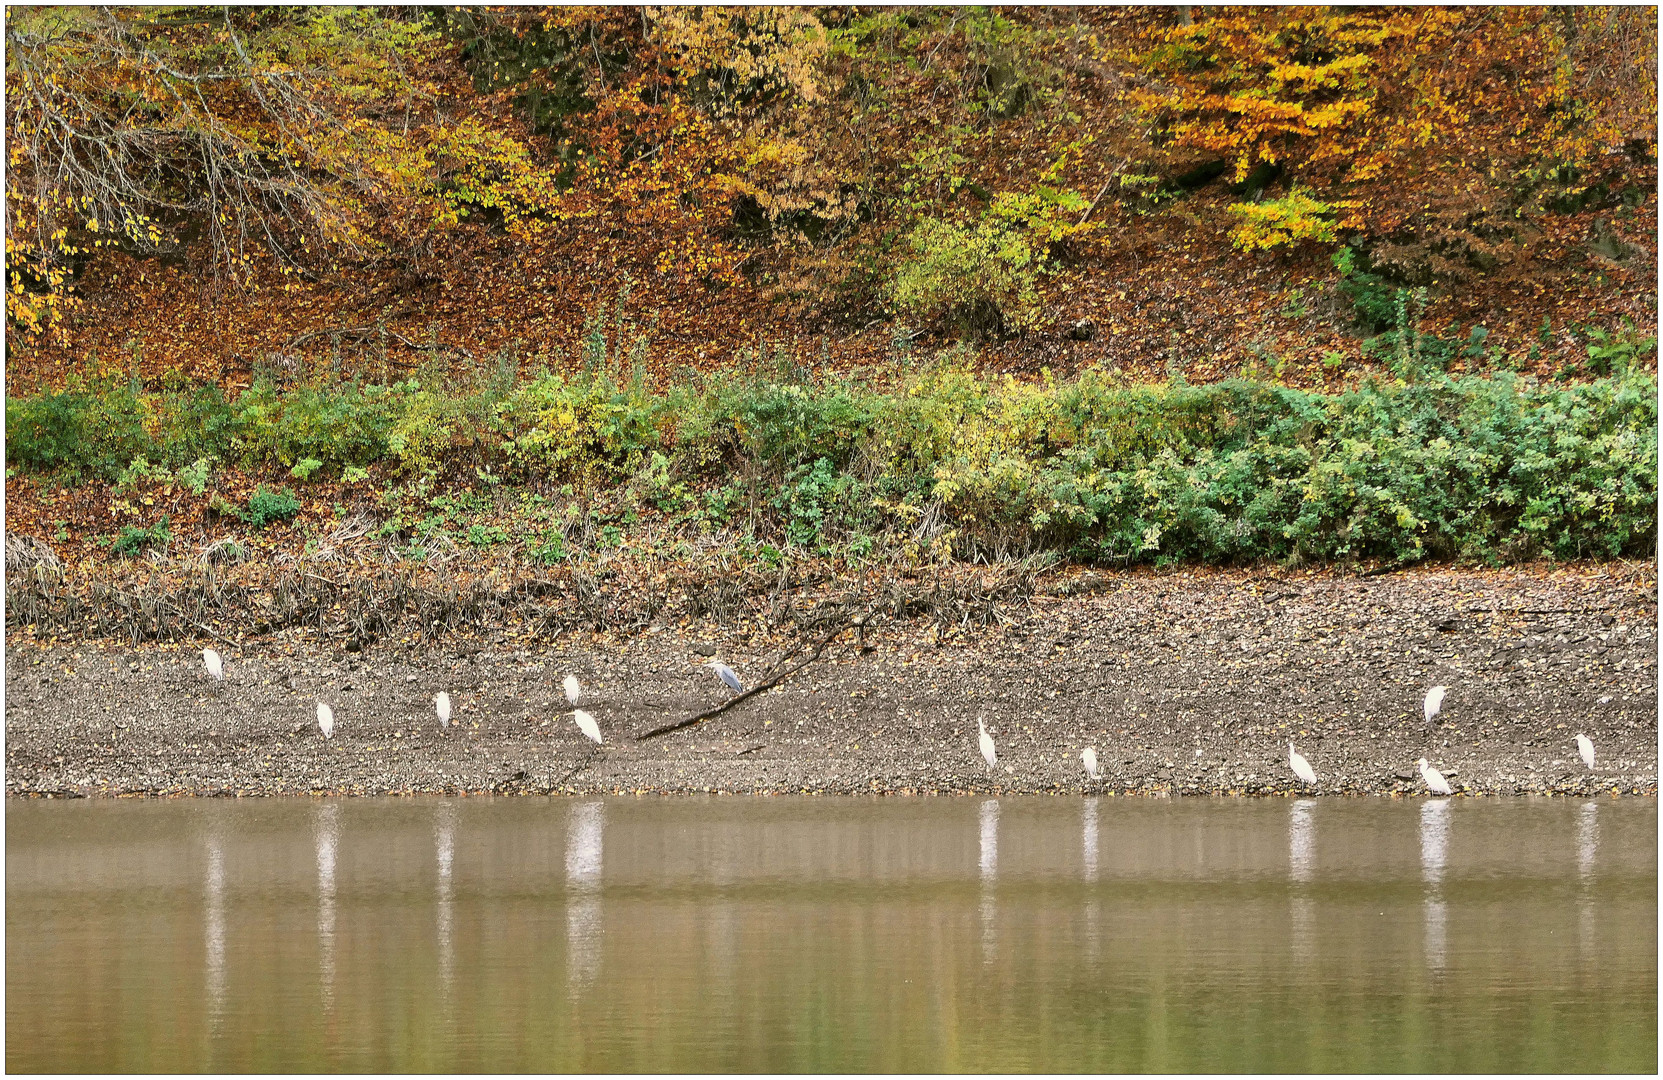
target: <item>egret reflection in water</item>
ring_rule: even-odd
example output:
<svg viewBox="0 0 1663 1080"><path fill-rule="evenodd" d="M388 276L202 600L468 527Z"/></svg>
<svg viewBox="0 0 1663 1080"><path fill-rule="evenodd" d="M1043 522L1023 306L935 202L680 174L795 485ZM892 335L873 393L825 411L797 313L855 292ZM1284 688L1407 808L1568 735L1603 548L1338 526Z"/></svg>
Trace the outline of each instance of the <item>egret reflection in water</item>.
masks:
<svg viewBox="0 0 1663 1080"><path fill-rule="evenodd" d="M210 836L207 842L206 858L204 915L206 955L206 987L208 999L210 1030L217 1030L223 1016L226 1000L226 961L224 907L224 862L222 846L217 836Z"/></svg>
<svg viewBox="0 0 1663 1080"><path fill-rule="evenodd" d="M1445 965L1447 956L1447 908L1442 895L1442 886L1447 858L1450 824L1449 815L1451 803L1440 799L1428 799L1422 806L1420 816L1420 837L1423 880L1426 884L1424 907L1424 941L1427 966L1435 972L1440 972Z"/></svg>
<svg viewBox="0 0 1663 1080"><path fill-rule="evenodd" d="M1097 798L1087 798L1083 800L1082 819L1082 877L1088 884L1095 883L1098 877L1098 826L1099 804ZM1085 905L1085 945L1088 962L1096 962L1100 950L1100 917L1101 901L1094 893L1089 895Z"/></svg>
<svg viewBox="0 0 1663 1080"><path fill-rule="evenodd" d="M1295 887L1290 903L1292 951L1296 959L1303 963L1310 960L1314 952L1312 940L1315 904L1302 887L1311 881L1314 870L1314 827L1313 818L1316 802L1311 799L1302 799L1294 802L1290 807L1288 824L1290 875Z"/></svg>
<svg viewBox="0 0 1663 1080"><path fill-rule="evenodd" d="M980 857L982 795L969 799L680 799L590 798L283 800L14 800L7 812L8 1064L14 1072L762 1072L1141 1071L1654 1072L1656 1054L1657 803L1650 799L1469 799L1429 811L1422 866L1422 800L1248 800L1095 798L1096 882L1086 881L1093 813L1084 798L998 796L984 880ZM598 969L579 990L568 985L567 910L589 890L600 901ZM333 804L334 1007L325 1012L318 987L320 893L330 894L328 804ZM1447 907L1447 964L1434 974L1422 950L1430 877ZM455 983L447 999L440 982L436 899L451 901ZM1291 901L1310 899L1312 962L1300 963L1289 935ZM979 901L992 899L997 957L984 965ZM732 912L734 968L723 971L720 943ZM1096 904L1101 953L1092 961L1085 929ZM223 1017L210 1027L211 988L224 985ZM1577 943L1581 918L1594 929L1591 949Z"/></svg>
<svg viewBox="0 0 1663 1080"><path fill-rule="evenodd" d="M573 807L568 829L565 865L568 894L567 907L568 981L573 988L588 984L598 972L601 946L601 878L603 857L604 805L598 801L579 803Z"/></svg>
<svg viewBox="0 0 1663 1080"><path fill-rule="evenodd" d="M1302 799L1294 802L1290 808L1289 825L1289 842L1290 876L1294 881L1303 883L1311 881L1314 865L1314 841L1312 816L1317 802L1311 799Z"/></svg>
<svg viewBox="0 0 1663 1080"><path fill-rule="evenodd" d="M980 837L980 873L982 893L980 904L981 940L984 963L992 963L997 956L995 883L997 874L998 848L998 827L1000 807L997 799L989 799L982 802L979 809Z"/></svg>
<svg viewBox="0 0 1663 1080"><path fill-rule="evenodd" d="M318 884L318 931L320 983L324 1006L327 1010L333 1006L336 969L335 946L336 899L335 869L338 840L338 807L332 804L320 808L315 830L315 840Z"/></svg>
<svg viewBox="0 0 1663 1080"><path fill-rule="evenodd" d="M454 973L453 914L453 864L456 809L453 803L445 802L438 807L435 825L435 851L437 867L436 906L436 923L439 971L441 987L448 999L451 991Z"/></svg>
<svg viewBox="0 0 1663 1080"><path fill-rule="evenodd" d="M1577 843L1578 876L1585 881L1592 875L1598 844L1598 817L1599 807L1597 802L1589 801L1582 805L1579 811Z"/></svg>
<svg viewBox="0 0 1663 1080"><path fill-rule="evenodd" d="M1593 951L1595 924L1595 905L1592 892L1593 876L1599 836L1598 818L1599 804L1590 800L1579 808L1577 839L1577 861L1581 890L1578 900L1579 945L1584 953Z"/></svg>

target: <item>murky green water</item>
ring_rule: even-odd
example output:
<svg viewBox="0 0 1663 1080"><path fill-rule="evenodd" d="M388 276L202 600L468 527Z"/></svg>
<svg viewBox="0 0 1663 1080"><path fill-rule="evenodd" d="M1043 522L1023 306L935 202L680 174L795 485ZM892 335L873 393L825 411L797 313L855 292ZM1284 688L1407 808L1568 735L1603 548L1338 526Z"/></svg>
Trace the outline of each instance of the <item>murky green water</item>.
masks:
<svg viewBox="0 0 1663 1080"><path fill-rule="evenodd" d="M210 1070L1554 1071L1657 1069L1657 815L1653 801L1319 801L996 799L626 799L586 801L534 799L8 803L6 809L6 1064L9 1071Z"/></svg>

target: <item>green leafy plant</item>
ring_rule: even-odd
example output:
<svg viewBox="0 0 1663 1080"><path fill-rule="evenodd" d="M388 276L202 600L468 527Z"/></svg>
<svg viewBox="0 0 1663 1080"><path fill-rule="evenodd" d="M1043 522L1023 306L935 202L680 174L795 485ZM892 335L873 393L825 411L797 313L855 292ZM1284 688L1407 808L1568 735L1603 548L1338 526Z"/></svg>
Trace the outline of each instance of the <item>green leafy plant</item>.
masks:
<svg viewBox="0 0 1663 1080"><path fill-rule="evenodd" d="M147 527L128 526L122 529L110 546L115 554L125 557L133 557L152 547L165 547L171 539L168 516L164 515L157 524Z"/></svg>
<svg viewBox="0 0 1663 1080"><path fill-rule="evenodd" d="M263 529L273 522L286 522L292 520L301 511L301 502L287 487L271 491L262 486L250 498L246 512L242 515L245 520L256 528Z"/></svg>
<svg viewBox="0 0 1663 1080"><path fill-rule="evenodd" d="M1363 271L1359 266L1355 248L1343 247L1331 258L1338 272L1337 290L1352 303L1355 321L1359 327L1372 333L1380 333L1392 329L1396 324L1400 294L1404 291L1392 285L1379 275Z"/></svg>
<svg viewBox="0 0 1663 1080"><path fill-rule="evenodd" d="M1625 317L1622 328L1612 334L1601 328L1589 327L1584 332L1587 339L1586 350L1589 358L1588 369L1598 376L1626 370L1637 360L1656 351L1656 335L1641 336L1636 330L1633 321Z"/></svg>
<svg viewBox="0 0 1663 1080"><path fill-rule="evenodd" d="M176 477L193 495L200 496L206 492L211 476L211 459L202 457L187 465L181 467L175 472Z"/></svg>

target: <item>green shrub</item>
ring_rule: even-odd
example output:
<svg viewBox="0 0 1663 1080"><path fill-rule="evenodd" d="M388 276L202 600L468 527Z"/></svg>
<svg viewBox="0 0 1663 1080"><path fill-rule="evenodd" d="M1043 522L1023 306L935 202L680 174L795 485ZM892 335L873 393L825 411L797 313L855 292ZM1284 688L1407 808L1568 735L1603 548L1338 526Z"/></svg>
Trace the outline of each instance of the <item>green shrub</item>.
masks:
<svg viewBox="0 0 1663 1080"><path fill-rule="evenodd" d="M252 463L273 463L289 468L308 458L335 465L363 465L389 455L391 431L418 387L412 382L383 386L336 385L332 387L301 385L281 392L269 381L259 380L239 397L233 409L236 447L245 461Z"/></svg>
<svg viewBox="0 0 1663 1080"><path fill-rule="evenodd" d="M792 470L771 504L782 515L786 540L792 545L814 551L830 551L830 541L852 524L848 517L853 499L859 487L854 478L839 471L829 458L818 458L811 464L802 465Z"/></svg>
<svg viewBox="0 0 1663 1080"><path fill-rule="evenodd" d="M140 527L134 526L124 527L110 546L115 554L125 557L133 557L149 547L164 547L171 539L168 516L164 515L158 524L148 527Z"/></svg>
<svg viewBox="0 0 1663 1080"><path fill-rule="evenodd" d="M1331 258L1339 273L1337 290L1352 302L1354 319L1359 327L1371 333L1382 333L1393 329L1397 322L1398 306L1402 299L1399 294L1406 291L1392 285L1379 275L1362 271L1358 268L1355 250L1344 246Z"/></svg>
<svg viewBox="0 0 1663 1080"><path fill-rule="evenodd" d="M192 390L147 394L141 397L144 427L151 433L151 456L159 462L177 468L205 458L222 458L229 453L235 433L235 420L231 406L226 402L219 387L215 385Z"/></svg>
<svg viewBox="0 0 1663 1080"><path fill-rule="evenodd" d="M300 513L301 503L293 492L286 488L271 491L262 486L251 496L246 512L241 516L250 524L257 528L263 529L273 522L288 522Z"/></svg>
<svg viewBox="0 0 1663 1080"><path fill-rule="evenodd" d="M194 495L200 496L205 493L211 476L211 459L203 456L190 464L180 467L175 473L176 478Z"/></svg>
<svg viewBox="0 0 1663 1080"><path fill-rule="evenodd" d="M62 470L71 475L114 479L134 457L153 454L153 443L144 429L144 411L136 394L126 386L105 388L96 392L73 390L33 399L7 399L7 417L6 461L10 465L46 470Z"/></svg>
<svg viewBox="0 0 1663 1080"><path fill-rule="evenodd" d="M346 482L362 481L371 462L392 459L421 474L402 496L427 530L457 528L476 546L503 543L507 532L468 518L495 504L460 487L436 488L437 475L469 440L528 476L617 486L604 517L585 519L577 548L618 543L648 508L700 527L744 525L759 544L830 552L887 535L907 549L916 537L969 558L1050 548L1084 561L1207 561L1572 557L1646 555L1656 543L1657 381L1634 362L1656 344L1628 329L1590 341L1617 374L1576 385L1547 385L1507 375L1449 377L1444 366L1486 348L1484 329L1417 334L1400 292L1395 335L1376 338L1404 378L1325 395L1247 379L1208 385L1131 385L1095 369L1067 382L979 376L954 352L885 393L814 375L777 347L769 372L695 379L658 394L600 371L575 377L545 374L491 401L475 393L466 409L419 386L302 388L283 394L259 383L224 418L208 395L138 394L128 385L78 383L71 392L7 401L8 464L107 477L127 487L170 479L207 494L211 455L180 462L182 448L216 445L306 476L336 461ZM259 490L243 509L214 493L209 509L262 527L300 512L293 492ZM537 559L565 558L567 531L525 538ZM142 549L139 533L116 538L125 552ZM493 486L499 474L477 464L472 475Z"/></svg>
<svg viewBox="0 0 1663 1080"><path fill-rule="evenodd" d="M623 387L605 373L572 377L549 373L519 387L502 405L499 422L508 437L504 445L513 460L530 474L547 477L617 475L632 471L643 453L658 446L657 417L665 399L652 397L638 381Z"/></svg>
<svg viewBox="0 0 1663 1080"><path fill-rule="evenodd" d="M709 381L703 394L685 401L677 416L677 440L715 451L702 457L740 455L762 464L772 479L777 479L793 468L824 457L840 467L848 461L869 422L868 405L854 385L844 381L821 382L809 377L783 383L756 377L718 376Z"/></svg>
<svg viewBox="0 0 1663 1080"><path fill-rule="evenodd" d="M963 226L928 216L917 223L905 237L910 256L902 262L894 277L890 295L897 313L922 321L947 320L968 338L1001 337L1038 326L1041 315L1038 287L1043 261L1025 233L985 221Z"/></svg>

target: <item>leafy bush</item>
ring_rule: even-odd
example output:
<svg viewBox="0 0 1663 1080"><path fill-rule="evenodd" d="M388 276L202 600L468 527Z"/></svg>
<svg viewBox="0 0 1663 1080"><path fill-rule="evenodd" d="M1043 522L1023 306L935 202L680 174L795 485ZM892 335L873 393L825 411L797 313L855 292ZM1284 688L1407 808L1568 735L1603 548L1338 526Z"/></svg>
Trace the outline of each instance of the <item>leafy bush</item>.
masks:
<svg viewBox="0 0 1663 1080"><path fill-rule="evenodd" d="M1332 257L1339 274L1337 286L1339 292L1351 301L1355 320L1358 326L1371 333L1380 333L1390 330L1396 325L1402 290L1387 282L1384 277L1358 269L1355 249L1345 246Z"/></svg>
<svg viewBox="0 0 1663 1080"><path fill-rule="evenodd" d="M153 430L210 432L160 447L137 419L157 410L211 416L198 395L143 395L116 385L8 402L9 463L120 477L127 486L172 479L206 494L211 457L168 468L179 447L228 439L258 462L312 450L289 465L299 475L342 460L345 481L363 480L372 461L393 459L425 475L415 488L431 500L433 528L459 527L474 545L503 543L493 523L449 517L483 512L488 500L459 488L431 491L431 477L469 440L527 475L616 488L598 540L612 544L646 512L705 527L743 523L757 543L826 551L888 535L908 551L917 539L970 558L1052 548L1084 561L1256 560L1601 557L1649 553L1656 539L1657 404L1655 379L1632 362L1656 345L1626 330L1591 340L1619 373L1582 384L1546 385L1513 376L1451 377L1443 370L1452 358L1485 350L1484 329L1419 335L1399 293L1396 328L1368 345L1386 351L1402 378L1328 395L1243 379L1211 385L1131 385L1095 369L1067 382L982 377L953 352L886 393L815 375L776 350L771 374L713 375L656 394L601 371L574 377L545 374L509 393L480 392L459 409L417 385L321 388L279 396L265 385L239 399L229 427L147 420ZM291 491L261 489L242 510L215 493L209 509L261 526L295 517L301 504ZM558 559L595 541L595 520L585 515L582 536L565 529L524 538L536 558ZM495 485L497 473L475 467L481 483ZM435 416L453 433L435 437Z"/></svg>
<svg viewBox="0 0 1663 1080"><path fill-rule="evenodd" d="M847 462L869 423L867 403L854 385L845 381L820 382L811 377L782 382L752 377L717 376L706 384L706 392L688 401L678 413L676 434L683 442L704 442L722 452L736 452L762 464L774 479L798 466L824 457L838 467Z"/></svg>
<svg viewBox="0 0 1663 1080"><path fill-rule="evenodd" d="M974 338L997 337L1034 328L1041 322L1038 286L1043 257L1024 232L987 220L962 226L927 216L914 226L905 240L911 256L899 266L890 292L897 311L918 320L953 322L964 336Z"/></svg>
<svg viewBox="0 0 1663 1080"><path fill-rule="evenodd" d="M194 495L200 496L205 493L211 476L211 458L203 457L177 469L174 476Z"/></svg>
<svg viewBox="0 0 1663 1080"><path fill-rule="evenodd" d="M247 509L243 516L246 521L257 528L263 529L273 521L286 522L298 515L302 505L294 493L285 487L272 492L261 486L250 499Z"/></svg>
<svg viewBox="0 0 1663 1080"><path fill-rule="evenodd" d="M811 464L799 466L791 471L771 504L782 514L786 539L791 545L815 551L829 550L830 526L847 512L850 498L859 486L853 477L840 472L828 458L818 458Z"/></svg>
<svg viewBox="0 0 1663 1080"><path fill-rule="evenodd" d="M1625 317L1621 328L1612 334L1601 328L1589 327L1584 332L1589 360L1588 369L1593 373L1603 375L1627 370L1633 363L1656 350L1656 335L1641 336L1636 330L1632 320Z"/></svg>
<svg viewBox="0 0 1663 1080"><path fill-rule="evenodd" d="M164 547L171 539L168 516L164 515L158 524L147 527L130 526L123 528L110 547L115 554L125 557L133 557L149 547Z"/></svg>
<svg viewBox="0 0 1663 1080"><path fill-rule="evenodd" d="M663 399L655 400L638 381L623 387L605 373L569 378L549 373L519 387L503 404L499 421L508 436L504 446L514 460L531 474L552 477L572 474L593 476L629 472L644 452L658 445L656 422Z"/></svg>
<svg viewBox="0 0 1663 1080"><path fill-rule="evenodd" d="M397 383L389 387L349 384L334 386L301 385L281 392L268 380L259 380L239 397L233 409L236 446L243 459L252 463L269 462L289 468L308 458L335 465L363 465L386 456L390 449L390 435L397 420L408 408L408 400L417 390L415 383Z"/></svg>
<svg viewBox="0 0 1663 1080"><path fill-rule="evenodd" d="M127 386L96 392L73 390L33 399L6 399L6 458L8 465L50 470L61 469L71 475L113 479L136 456L153 455L152 443L144 428L143 413L137 396Z"/></svg>

